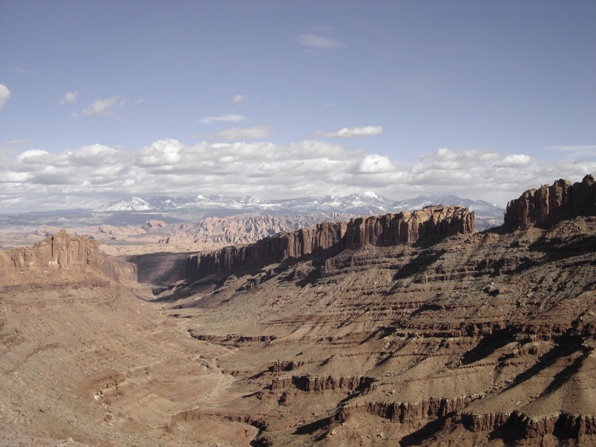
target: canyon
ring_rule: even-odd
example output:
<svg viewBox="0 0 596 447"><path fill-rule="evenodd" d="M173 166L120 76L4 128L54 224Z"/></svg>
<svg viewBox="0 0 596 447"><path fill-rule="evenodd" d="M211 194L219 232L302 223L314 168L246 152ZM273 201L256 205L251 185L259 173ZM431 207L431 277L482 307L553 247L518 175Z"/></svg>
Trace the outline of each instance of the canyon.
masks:
<svg viewBox="0 0 596 447"><path fill-rule="evenodd" d="M372 193L360 195L303 197L295 199L268 201L258 197L201 196L134 198L111 203L94 210L71 210L13 215L0 213L0 249L28 245L38 242L64 228L71 234L89 236L100 242L102 252L116 256L136 256L152 253L183 253L203 251L232 245L252 243L280 232L288 232L326 222L346 222L353 218L416 210L432 204L455 205L466 207L475 212L475 227L480 230L502 225L504 209L485 201L466 199L451 195L430 196L426 195L399 201L390 200Z"/></svg>
<svg viewBox="0 0 596 447"><path fill-rule="evenodd" d="M529 191L508 203L504 225L476 233L474 213L458 206L432 206L417 210L324 223L208 251L115 258L99 252L97 240L60 232L32 247L0 251L0 371L0 440L35 437L38 446L50 441L97 446L279 446L397 446L596 446L596 185L591 175L574 184L564 180Z"/></svg>

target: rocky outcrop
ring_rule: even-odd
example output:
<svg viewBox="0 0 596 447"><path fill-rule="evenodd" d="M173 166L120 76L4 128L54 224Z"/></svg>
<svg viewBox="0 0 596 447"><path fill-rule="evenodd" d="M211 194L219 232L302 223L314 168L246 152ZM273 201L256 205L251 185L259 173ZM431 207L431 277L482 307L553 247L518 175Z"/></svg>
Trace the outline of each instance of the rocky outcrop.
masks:
<svg viewBox="0 0 596 447"><path fill-rule="evenodd" d="M276 235L245 246L234 246L207 253L201 253L188 257L187 277L195 278L208 273L232 269L252 264L271 262L280 262L292 258L296 259L308 255L329 250L357 249L369 246L391 246L401 244L413 244L417 242L428 242L456 234L470 234L474 232L474 214L467 209L457 206L432 206L416 211L353 219L347 223L323 223L313 227Z"/></svg>
<svg viewBox="0 0 596 447"><path fill-rule="evenodd" d="M465 208L456 206L446 207L431 207L411 212L407 211L397 214L354 219L347 225L344 248L351 249L357 249L368 245L375 246L391 246L401 244L411 244L421 241L431 241L457 234L470 234L475 231L474 222L474 215Z"/></svg>
<svg viewBox="0 0 596 447"><path fill-rule="evenodd" d="M7 273L13 272L46 271L66 270L73 271L91 271L102 274L112 279L120 281L136 281L136 265L107 256L99 252L99 245L97 241L83 236L70 237L65 230L61 230L31 247L18 247L10 249L6 252L0 251L0 268Z"/></svg>
<svg viewBox="0 0 596 447"><path fill-rule="evenodd" d="M540 439L546 435L554 434L561 438L570 439L577 439L584 435L596 435L596 417L589 415L572 415L564 412L551 416L533 419L517 411L511 413L475 414L462 412L460 417L463 425L466 429L473 432L492 431L501 428L507 428L510 433L517 433L517 438L528 439Z"/></svg>
<svg viewBox="0 0 596 447"><path fill-rule="evenodd" d="M509 202L506 209L504 227L510 230L527 227L533 225L551 225L565 218L583 215L596 215L596 181L592 175L588 175L580 182L573 184L563 179L556 180L551 186L544 185L538 189L531 189L524 192L520 197Z"/></svg>
<svg viewBox="0 0 596 447"><path fill-rule="evenodd" d="M307 376L294 376L290 377L273 378L271 385L272 391L293 387L306 392L321 392L330 390L333 391L341 390L346 391L353 391L361 387L370 387L374 380L373 378L367 377L351 376L353 377L335 376L315 377Z"/></svg>
<svg viewBox="0 0 596 447"><path fill-rule="evenodd" d="M300 228L310 227L322 222L337 222L346 221L355 216L343 213L322 213L318 214L294 215L264 215L209 217L195 225L189 225L186 234L192 236L192 242L208 247L210 245L214 247L219 246L236 245L252 243L264 238L276 235L281 232L290 232ZM184 239L184 232L180 230L159 241L163 243L173 243Z"/></svg>
<svg viewBox="0 0 596 447"><path fill-rule="evenodd" d="M470 402L479 396L463 396L454 398L433 398L419 402L370 402L365 405L351 405L343 406L334 417L335 421L342 422L346 421L351 413L362 411L412 427L419 427L424 421L436 419L461 410L467 406Z"/></svg>
<svg viewBox="0 0 596 447"><path fill-rule="evenodd" d="M231 334L227 335L208 335L198 334L193 330L189 328L188 332L191 337L197 340L206 341L216 344L220 344L224 346L232 346L237 347L243 344L248 344L269 343L276 339L276 336L264 335L255 335L251 336Z"/></svg>
<svg viewBox="0 0 596 447"><path fill-rule="evenodd" d="M304 364L304 362L288 361L276 361L267 366L270 372L280 372L291 371L298 368Z"/></svg>

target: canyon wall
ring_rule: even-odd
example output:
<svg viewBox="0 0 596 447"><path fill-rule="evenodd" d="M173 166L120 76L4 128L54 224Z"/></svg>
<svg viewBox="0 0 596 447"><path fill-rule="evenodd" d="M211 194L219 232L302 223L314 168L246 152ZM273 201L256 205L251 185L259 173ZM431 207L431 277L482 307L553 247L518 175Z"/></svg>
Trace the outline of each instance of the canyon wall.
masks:
<svg viewBox="0 0 596 447"><path fill-rule="evenodd" d="M560 179L549 186L544 185L538 189L531 189L523 193L520 197L509 202L506 209L504 227L509 230L527 227L531 225L550 225L562 219L582 215L596 215L596 181L592 175L586 175L582 181L572 184L568 180Z"/></svg>
<svg viewBox="0 0 596 447"><path fill-rule="evenodd" d="M358 249L367 246L390 246L400 244L413 244L417 242L428 242L456 234L470 234L474 232L474 213L465 208L457 206L432 206L416 211L353 219L347 223L323 223L316 226L265 238L253 244L242 246L231 246L213 252L201 253L189 257L187 263L187 277L192 278L218 271L228 270L255 263L281 262L287 259L300 257L328 250Z"/></svg>
<svg viewBox="0 0 596 447"><path fill-rule="evenodd" d="M5 252L0 249L0 268L4 273L17 272L62 270L77 271L93 271L104 275L112 279L120 281L137 281L137 272L134 264L118 260L99 252L99 245L97 241L83 236L72 237L67 234L65 230L61 230L31 247L16 247Z"/></svg>

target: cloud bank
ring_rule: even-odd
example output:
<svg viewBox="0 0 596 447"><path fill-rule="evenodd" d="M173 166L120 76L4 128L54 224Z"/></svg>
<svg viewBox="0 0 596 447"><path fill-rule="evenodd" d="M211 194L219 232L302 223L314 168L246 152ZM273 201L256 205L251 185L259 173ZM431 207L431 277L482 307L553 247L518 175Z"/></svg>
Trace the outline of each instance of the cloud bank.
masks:
<svg viewBox="0 0 596 447"><path fill-rule="evenodd" d="M313 195L362 193L370 190L396 200L424 193L451 193L466 197L493 201L504 206L507 200L516 198L526 189L548 183L562 177L578 182L586 174L596 172L596 159L580 162L571 160L549 164L534 164L526 154L508 155L494 151L478 150L459 151L445 148L423 155L407 166L399 166L386 156L359 150L349 150L336 143L309 140L283 145L268 142L202 143L187 145L177 140L158 140L139 150L131 152L99 144L53 153L40 149L29 149L17 154L13 151L0 151L0 208L5 212L78 208L92 208L114 200L133 195L196 194L255 194L272 199Z"/></svg>

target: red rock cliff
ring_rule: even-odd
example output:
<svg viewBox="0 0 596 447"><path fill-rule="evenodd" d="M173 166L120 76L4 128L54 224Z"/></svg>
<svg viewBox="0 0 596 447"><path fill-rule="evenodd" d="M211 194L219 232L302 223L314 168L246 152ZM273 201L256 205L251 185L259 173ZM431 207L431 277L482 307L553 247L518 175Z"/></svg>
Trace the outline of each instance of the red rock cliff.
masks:
<svg viewBox="0 0 596 447"><path fill-rule="evenodd" d="M5 252L0 250L0 268L5 272L13 272L55 270L95 271L115 280L121 280L136 281L137 274L135 265L110 257L99 252L98 242L83 236L69 236L63 229L52 236L36 244L32 247L21 247L13 248Z"/></svg>
<svg viewBox="0 0 596 447"><path fill-rule="evenodd" d="M596 215L596 183L592 175L588 175L580 182L573 184L563 179L556 180L551 186L544 185L538 189L531 189L523 193L520 197L509 202L506 209L504 226L508 229L524 228L533 225L549 225L566 218L582 215Z"/></svg>
<svg viewBox="0 0 596 447"><path fill-rule="evenodd" d="M474 232L474 214L467 209L457 206L432 206L416 211L354 219L347 223L323 223L311 228L307 228L266 238L249 245L228 247L216 251L194 255L188 258L187 271L188 277L195 277L212 272L232 269L253 263L280 262L290 258L297 258L326 250L358 249L367 246L388 246L400 244L411 244L421 241L430 241L456 234L469 234Z"/></svg>

